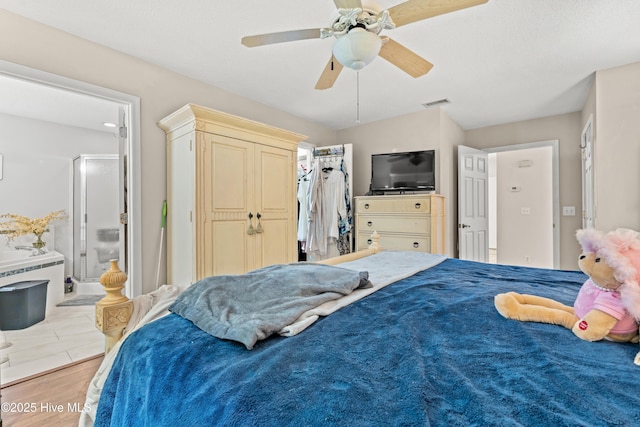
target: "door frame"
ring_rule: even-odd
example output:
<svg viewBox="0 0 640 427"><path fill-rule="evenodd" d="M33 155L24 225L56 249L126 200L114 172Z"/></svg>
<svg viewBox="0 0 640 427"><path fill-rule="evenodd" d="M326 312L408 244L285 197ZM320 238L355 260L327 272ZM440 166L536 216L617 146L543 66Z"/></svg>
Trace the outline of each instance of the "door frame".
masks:
<svg viewBox="0 0 640 427"><path fill-rule="evenodd" d="M555 140L550 140L526 143L516 144L504 146L487 148L482 149L488 153L497 153L502 152L523 150L527 149L548 147L552 147L552 197L553 233L553 268L559 268L560 260L560 250L559 245L560 237L560 210L559 187L559 142L556 138Z"/></svg>
<svg viewBox="0 0 640 427"><path fill-rule="evenodd" d="M582 189L582 228L595 228L595 207L594 176L593 151L594 147L593 116L591 113L581 133L581 167ZM590 172L587 171L587 161L590 161Z"/></svg>
<svg viewBox="0 0 640 427"><path fill-rule="evenodd" d="M58 75L9 62L0 59L0 74L41 85L46 85L60 89L111 101L121 104L127 114L127 131L128 148L126 153L119 153L121 159L126 154L127 182L128 227L127 255L128 275L128 284L125 288L126 297L132 298L142 294L141 207L140 142L140 98L132 95Z"/></svg>

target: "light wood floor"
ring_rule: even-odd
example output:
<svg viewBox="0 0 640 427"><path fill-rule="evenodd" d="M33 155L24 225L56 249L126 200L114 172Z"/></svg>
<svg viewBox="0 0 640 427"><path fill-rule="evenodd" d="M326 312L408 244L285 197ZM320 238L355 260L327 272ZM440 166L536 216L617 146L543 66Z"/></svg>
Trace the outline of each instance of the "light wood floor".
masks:
<svg viewBox="0 0 640 427"><path fill-rule="evenodd" d="M2 427L77 426L83 405L88 384L102 362L103 356L99 355L31 378L24 381L18 381L8 384L1 389L2 397ZM7 413L6 409L15 410Z"/></svg>

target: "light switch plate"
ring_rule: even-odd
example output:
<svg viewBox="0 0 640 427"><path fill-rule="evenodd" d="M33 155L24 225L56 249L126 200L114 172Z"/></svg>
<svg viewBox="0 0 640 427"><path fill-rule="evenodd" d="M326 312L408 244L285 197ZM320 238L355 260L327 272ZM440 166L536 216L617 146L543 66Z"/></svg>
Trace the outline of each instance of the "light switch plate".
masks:
<svg viewBox="0 0 640 427"><path fill-rule="evenodd" d="M563 216L575 216L575 206L563 206Z"/></svg>

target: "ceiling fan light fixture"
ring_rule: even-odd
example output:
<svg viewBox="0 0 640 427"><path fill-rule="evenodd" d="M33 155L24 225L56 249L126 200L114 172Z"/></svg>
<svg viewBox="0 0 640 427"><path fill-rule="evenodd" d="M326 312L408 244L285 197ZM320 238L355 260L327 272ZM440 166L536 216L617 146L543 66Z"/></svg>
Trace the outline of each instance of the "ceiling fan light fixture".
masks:
<svg viewBox="0 0 640 427"><path fill-rule="evenodd" d="M378 35L360 27L355 27L345 35L337 39L333 46L333 54L338 61L344 66L356 70L360 70L373 61L380 51L382 45L382 41Z"/></svg>

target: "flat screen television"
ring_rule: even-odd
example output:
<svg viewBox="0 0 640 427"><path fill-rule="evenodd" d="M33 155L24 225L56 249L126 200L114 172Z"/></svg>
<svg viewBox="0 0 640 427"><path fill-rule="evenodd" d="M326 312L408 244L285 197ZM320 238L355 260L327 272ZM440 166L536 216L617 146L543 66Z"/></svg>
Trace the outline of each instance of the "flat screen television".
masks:
<svg viewBox="0 0 640 427"><path fill-rule="evenodd" d="M427 191L435 191L435 150L425 150L420 151L376 154L371 155L371 169L372 173L371 186L371 191L410 191L414 190Z"/></svg>

